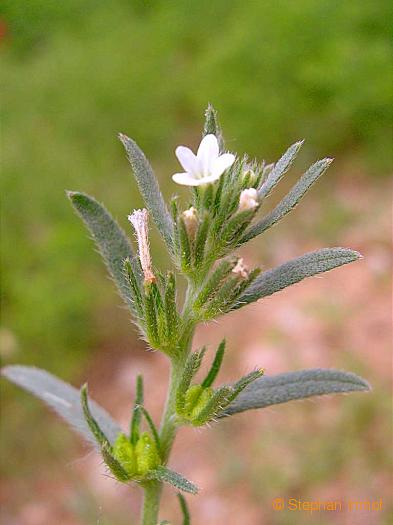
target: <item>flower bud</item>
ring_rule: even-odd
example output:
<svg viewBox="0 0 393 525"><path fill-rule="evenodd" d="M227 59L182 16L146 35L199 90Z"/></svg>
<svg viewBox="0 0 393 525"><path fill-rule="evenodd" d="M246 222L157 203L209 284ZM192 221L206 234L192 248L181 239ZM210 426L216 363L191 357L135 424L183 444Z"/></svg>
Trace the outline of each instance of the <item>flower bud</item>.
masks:
<svg viewBox="0 0 393 525"><path fill-rule="evenodd" d="M244 170L242 174L242 178L243 182L247 182L251 185L255 185L254 184L257 178L257 174L255 173L254 169L252 169L250 165L246 165Z"/></svg>
<svg viewBox="0 0 393 525"><path fill-rule="evenodd" d="M182 217L186 227L187 232L190 238L193 238L195 234L198 224L198 216L196 208L192 206L187 210L186 210L182 213Z"/></svg>
<svg viewBox="0 0 393 525"><path fill-rule="evenodd" d="M128 216L128 219L134 227L136 233L138 246L138 253L141 265L144 275L145 282L154 282L156 279L152 269L152 266L150 254L148 234L148 213L146 209L139 210L135 210L132 214Z"/></svg>
<svg viewBox="0 0 393 525"><path fill-rule="evenodd" d="M254 188L249 188L243 190L240 195L238 211L240 212L242 211L251 210L255 209L258 205L258 191Z"/></svg>
<svg viewBox="0 0 393 525"><path fill-rule="evenodd" d="M249 274L249 270L247 266L244 263L244 262L243 258L239 258L235 267L233 268L232 273L233 273L240 277L244 279L248 278Z"/></svg>

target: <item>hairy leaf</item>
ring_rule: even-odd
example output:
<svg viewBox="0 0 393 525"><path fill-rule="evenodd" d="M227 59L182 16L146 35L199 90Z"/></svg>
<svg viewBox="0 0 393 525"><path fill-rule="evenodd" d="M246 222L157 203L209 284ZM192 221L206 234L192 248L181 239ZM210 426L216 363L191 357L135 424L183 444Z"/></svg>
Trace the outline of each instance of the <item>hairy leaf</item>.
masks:
<svg viewBox="0 0 393 525"><path fill-rule="evenodd" d="M259 275L249 287L245 291L231 309L236 309L279 291L306 278L332 269L354 261L362 257L358 252L344 248L326 248L307 253Z"/></svg>
<svg viewBox="0 0 393 525"><path fill-rule="evenodd" d="M96 440L92 434L84 417L80 401L80 391L67 383L59 379L48 372L34 367L15 365L5 366L1 371L2 375L10 381L26 390L42 400L53 409L83 437L93 444L99 451L100 449ZM89 400L90 409L92 414L111 444L115 442L117 435L122 431L119 426L103 408L99 406L96 402Z"/></svg>
<svg viewBox="0 0 393 525"><path fill-rule="evenodd" d="M119 137L125 148L127 153L128 159L131 165L140 191L144 199L146 206L152 217L159 231L171 252L173 254L173 239L174 229L172 219L159 188L158 182L149 163L144 154L135 142L125 135L120 134Z"/></svg>
<svg viewBox="0 0 393 525"><path fill-rule="evenodd" d="M299 141L292 145L288 149L283 156L279 159L270 172L266 180L262 185L258 193L258 197L261 199L267 197L289 169L291 166L304 142L305 141Z"/></svg>
<svg viewBox="0 0 393 525"><path fill-rule="evenodd" d="M130 441L135 445L139 437L139 431L141 419L141 414L140 407L144 402L144 391L143 376L138 373L136 380L136 387L135 402L132 416L130 426Z"/></svg>
<svg viewBox="0 0 393 525"><path fill-rule="evenodd" d="M264 376L251 383L225 410L219 417L223 417L231 415L251 409L262 408L273 405L314 396L329 394L350 392L357 391L368 391L371 387L364 379L352 373L333 369L308 369L289 373L285 373L274 376Z"/></svg>
<svg viewBox="0 0 393 525"><path fill-rule="evenodd" d="M101 450L101 453L103 457L105 463L118 481L125 482L130 481L131 477L116 458L113 456L111 448L107 444L103 443Z"/></svg>
<svg viewBox="0 0 393 525"><path fill-rule="evenodd" d="M312 165L309 169L299 180L290 191L269 214L264 217L247 231L242 239L240 244L244 243L267 230L274 225L295 207L314 182L316 182L331 164L333 160L328 158L319 161Z"/></svg>
<svg viewBox="0 0 393 525"><path fill-rule="evenodd" d="M67 194L73 206L86 225L92 236L120 293L125 301L132 310L135 310L132 296L129 288L128 279L124 271L124 265L127 258L132 259L133 253L131 245L127 237L124 232L105 208L92 197L84 193L68 191Z"/></svg>
<svg viewBox="0 0 393 525"><path fill-rule="evenodd" d="M211 386L215 380L220 370L224 355L226 342L224 338L219 345L214 358L213 362L209 371L206 377L202 383L202 387L206 388Z"/></svg>
<svg viewBox="0 0 393 525"><path fill-rule="evenodd" d="M91 431L101 448L106 446L109 450L111 446L109 440L92 414L89 406L88 393L88 388L86 382L81 388L80 394L81 400L81 404L84 416L85 419Z"/></svg>
<svg viewBox="0 0 393 525"><path fill-rule="evenodd" d="M217 112L211 104L209 104L205 112L205 121L204 125L203 136L210 134L214 134L218 141L219 147L219 151L222 153L225 147L221 129L219 123L218 119Z"/></svg>
<svg viewBox="0 0 393 525"><path fill-rule="evenodd" d="M157 468L147 473L147 478L154 479L171 484L176 488L185 492L193 494L198 494L198 487L188 480L181 475L163 466L158 466Z"/></svg>

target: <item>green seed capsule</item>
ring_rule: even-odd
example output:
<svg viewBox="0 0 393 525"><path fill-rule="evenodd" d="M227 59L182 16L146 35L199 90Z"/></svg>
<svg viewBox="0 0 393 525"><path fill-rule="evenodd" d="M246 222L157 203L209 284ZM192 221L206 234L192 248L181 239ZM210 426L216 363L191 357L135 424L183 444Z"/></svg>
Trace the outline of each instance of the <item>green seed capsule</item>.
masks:
<svg viewBox="0 0 393 525"><path fill-rule="evenodd" d="M187 391L185 395L184 410L184 414L186 417L190 417L193 410L201 394L202 394L203 388L201 385L192 385Z"/></svg>
<svg viewBox="0 0 393 525"><path fill-rule="evenodd" d="M137 471L138 475L143 476L149 471L154 469L161 463L160 459L155 442L154 441L147 431L141 434L141 435L135 447L135 451L137 467Z"/></svg>
<svg viewBox="0 0 393 525"><path fill-rule="evenodd" d="M213 389L209 387L207 388L202 388L202 391L197 401L192 410L191 415L191 420L195 419L200 412L204 409L209 402L213 395Z"/></svg>
<svg viewBox="0 0 393 525"><path fill-rule="evenodd" d="M119 462L126 472L131 476L136 475L137 467L134 447L128 439L124 434L119 434L114 444L113 449L113 455Z"/></svg>

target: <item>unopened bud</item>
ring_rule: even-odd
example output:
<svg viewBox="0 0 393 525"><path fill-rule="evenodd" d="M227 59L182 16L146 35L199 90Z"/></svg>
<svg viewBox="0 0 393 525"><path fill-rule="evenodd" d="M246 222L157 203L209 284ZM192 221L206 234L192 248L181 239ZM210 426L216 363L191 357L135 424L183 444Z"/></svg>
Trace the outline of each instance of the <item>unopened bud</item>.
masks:
<svg viewBox="0 0 393 525"><path fill-rule="evenodd" d="M254 188L249 188L243 190L240 195L238 212L242 211L251 210L255 209L258 205L259 204L257 199L258 197L258 193L256 189Z"/></svg>
<svg viewBox="0 0 393 525"><path fill-rule="evenodd" d="M244 262L243 258L239 258L236 265L233 269L232 272L240 277L245 279L249 277L249 272L248 268L244 263Z"/></svg>
<svg viewBox="0 0 393 525"><path fill-rule="evenodd" d="M243 180L247 179L251 185L252 184L256 181L257 176L254 170L248 165L246 165L242 174L242 178Z"/></svg>
<svg viewBox="0 0 393 525"><path fill-rule="evenodd" d="M128 218L135 230L137 238L138 249L138 253L141 265L144 275L145 282L154 282L156 279L152 269L151 257L150 254L148 234L148 213L146 209L139 210L135 210Z"/></svg>
<svg viewBox="0 0 393 525"><path fill-rule="evenodd" d="M198 225L198 216L196 208L193 206L183 212L182 215L187 231L188 235L192 238L194 236Z"/></svg>

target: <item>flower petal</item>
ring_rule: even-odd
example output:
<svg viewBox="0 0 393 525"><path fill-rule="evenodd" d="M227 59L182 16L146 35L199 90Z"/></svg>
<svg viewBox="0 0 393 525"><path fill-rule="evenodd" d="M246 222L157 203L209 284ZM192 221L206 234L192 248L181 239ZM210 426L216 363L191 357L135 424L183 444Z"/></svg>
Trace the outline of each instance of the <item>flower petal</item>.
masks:
<svg viewBox="0 0 393 525"><path fill-rule="evenodd" d="M188 186L196 186L200 185L200 181L202 180L195 177L191 174L187 172L183 173L177 173L172 176L173 181L177 183L178 184Z"/></svg>
<svg viewBox="0 0 393 525"><path fill-rule="evenodd" d="M235 159L235 155L228 153L226 153L217 158L213 163L211 170L211 174L219 176L234 163Z"/></svg>
<svg viewBox="0 0 393 525"><path fill-rule="evenodd" d="M199 170L201 175L209 175L213 163L217 158L219 154L219 149L218 142L216 136L212 134L207 134L202 140L198 149L197 155L198 163Z"/></svg>
<svg viewBox="0 0 393 525"><path fill-rule="evenodd" d="M196 174L198 167L197 158L192 151L188 148L184 146L178 146L175 151L175 153L180 163L185 170L190 173Z"/></svg>

